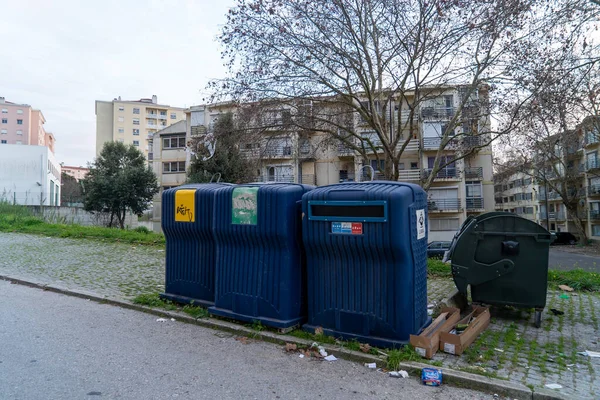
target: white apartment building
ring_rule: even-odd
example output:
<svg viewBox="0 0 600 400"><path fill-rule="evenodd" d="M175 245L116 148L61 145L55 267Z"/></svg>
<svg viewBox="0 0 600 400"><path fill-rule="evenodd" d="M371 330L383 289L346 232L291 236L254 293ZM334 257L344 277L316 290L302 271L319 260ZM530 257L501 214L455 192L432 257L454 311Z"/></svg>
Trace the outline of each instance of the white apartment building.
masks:
<svg viewBox="0 0 600 400"><path fill-rule="evenodd" d="M5 144L0 146L0 200L21 205L35 205L60 206L61 177L61 167L55 158L53 153L47 146L31 145Z"/></svg>
<svg viewBox="0 0 600 400"><path fill-rule="evenodd" d="M498 173L494 176L495 184L494 188L495 198L495 210L500 211L511 212L535 222L539 224L541 218L545 217L545 207L543 203L540 209L540 198L543 198L543 191L541 194L539 187L532 177L532 173L514 172L508 171L504 173Z"/></svg>
<svg viewBox="0 0 600 400"><path fill-rule="evenodd" d="M156 95L151 98L144 98L132 101L123 100L119 97L109 101L96 100L95 104L96 124L96 156L98 156L104 144L110 141L118 141L138 147L151 162L152 155L150 154L152 136L158 131L167 127L177 122L186 119L182 108L158 104Z"/></svg>

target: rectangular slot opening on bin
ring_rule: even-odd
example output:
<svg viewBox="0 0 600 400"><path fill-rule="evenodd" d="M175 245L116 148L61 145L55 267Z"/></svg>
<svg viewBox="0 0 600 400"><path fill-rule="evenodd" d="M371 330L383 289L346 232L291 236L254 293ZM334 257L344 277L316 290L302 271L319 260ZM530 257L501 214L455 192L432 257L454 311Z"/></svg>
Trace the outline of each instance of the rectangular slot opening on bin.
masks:
<svg viewBox="0 0 600 400"><path fill-rule="evenodd" d="M359 201L309 201L309 220L339 221L351 222L358 221L363 222L367 221L372 222L387 222L387 202L383 201L371 201L367 202Z"/></svg>

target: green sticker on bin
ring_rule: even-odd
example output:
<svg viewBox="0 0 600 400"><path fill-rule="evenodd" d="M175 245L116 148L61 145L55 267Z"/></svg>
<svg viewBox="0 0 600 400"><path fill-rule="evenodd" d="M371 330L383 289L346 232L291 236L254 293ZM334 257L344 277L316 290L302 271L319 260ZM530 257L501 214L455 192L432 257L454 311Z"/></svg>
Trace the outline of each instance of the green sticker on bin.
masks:
<svg viewBox="0 0 600 400"><path fill-rule="evenodd" d="M257 197L258 187L238 187L233 190L232 197L232 224L249 225L257 225Z"/></svg>

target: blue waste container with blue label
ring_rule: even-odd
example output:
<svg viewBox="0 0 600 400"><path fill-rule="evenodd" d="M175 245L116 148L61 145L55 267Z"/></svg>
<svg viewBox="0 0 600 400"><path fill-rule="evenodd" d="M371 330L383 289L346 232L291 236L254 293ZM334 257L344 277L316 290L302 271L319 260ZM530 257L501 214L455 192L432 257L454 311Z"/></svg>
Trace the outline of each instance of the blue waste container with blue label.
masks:
<svg viewBox="0 0 600 400"><path fill-rule="evenodd" d="M165 292L160 295L164 298L181 303L192 303L208 307L214 303L215 263L215 244L212 231L214 194L215 190L233 185L222 183L184 185L163 191L162 197L161 222L166 241Z"/></svg>
<svg viewBox="0 0 600 400"><path fill-rule="evenodd" d="M376 346L394 347L407 343L411 334L418 334L430 321L427 312L427 269L426 258L427 236L427 194L417 185L397 182L375 181L371 182L350 182L321 187L305 194L302 201L303 221L303 239L307 260L307 288L308 320L303 329L312 332L321 327L325 334L369 343Z"/></svg>
<svg viewBox="0 0 600 400"><path fill-rule="evenodd" d="M264 325L284 329L301 324L306 319L305 288L305 268L301 235L301 196L314 187L305 185L285 183L262 184L258 183L219 189L215 194L214 232L217 252L215 305L208 310L211 314L247 322L259 321Z"/></svg>

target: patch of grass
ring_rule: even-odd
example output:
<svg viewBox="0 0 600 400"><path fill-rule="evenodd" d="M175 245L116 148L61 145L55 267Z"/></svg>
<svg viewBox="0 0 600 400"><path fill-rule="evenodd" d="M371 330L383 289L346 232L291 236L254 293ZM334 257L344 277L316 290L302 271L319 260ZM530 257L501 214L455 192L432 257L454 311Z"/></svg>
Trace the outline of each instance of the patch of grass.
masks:
<svg viewBox="0 0 600 400"><path fill-rule="evenodd" d="M600 274L592 272L585 271L582 269L573 269L575 270L566 271L550 270L548 273L548 284L556 289L560 285L567 285L578 291L589 291L596 292L600 291Z"/></svg>
<svg viewBox="0 0 600 400"><path fill-rule="evenodd" d="M360 351L360 343L355 339L352 340L345 343L344 342L344 347L345 347L350 350L356 351Z"/></svg>
<svg viewBox="0 0 600 400"><path fill-rule="evenodd" d="M267 328L258 320L254 320L250 326L252 330L256 331L254 332L256 333L252 335L254 339L255 338L262 332Z"/></svg>
<svg viewBox="0 0 600 400"><path fill-rule="evenodd" d="M192 317L196 319L207 318L209 315L208 310L204 308L198 306L190 305L185 305L182 310L184 312Z"/></svg>
<svg viewBox="0 0 600 400"><path fill-rule="evenodd" d="M143 227L136 228L135 230L124 230L113 228L86 226L71 224L49 223L40 218L33 215L29 208L22 206L14 206L0 200L0 232L13 232L42 235L54 237L69 238L86 238L106 240L136 244L151 245L165 245L165 235L150 232L147 228Z"/></svg>
<svg viewBox="0 0 600 400"><path fill-rule="evenodd" d="M164 300L160 298L159 293L149 293L145 294L141 294L137 296L133 299L133 303L147 306L152 307L162 307L164 304Z"/></svg>
<svg viewBox="0 0 600 400"><path fill-rule="evenodd" d="M401 362L410 361L421 361L421 355L417 354L412 346L408 345L398 349L393 349L388 352L387 361L387 369L393 371L397 371Z"/></svg>
<svg viewBox="0 0 600 400"><path fill-rule="evenodd" d="M450 264L446 264L439 259L435 259L427 258L427 266L428 276L433 277L450 277L452 276Z"/></svg>

